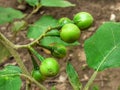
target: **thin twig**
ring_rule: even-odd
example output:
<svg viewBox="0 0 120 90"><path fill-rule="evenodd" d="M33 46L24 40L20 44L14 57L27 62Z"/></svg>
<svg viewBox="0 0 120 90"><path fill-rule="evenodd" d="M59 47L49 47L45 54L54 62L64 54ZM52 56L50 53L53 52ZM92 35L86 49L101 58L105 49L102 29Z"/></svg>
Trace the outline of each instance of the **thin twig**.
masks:
<svg viewBox="0 0 120 90"><path fill-rule="evenodd" d="M38 82L32 77L25 74L20 74L16 73L18 74L10 74L4 75L0 75L1 77L12 76L13 77L14 76L18 76L25 77L25 78L39 86L42 90L47 90L43 85Z"/></svg>
<svg viewBox="0 0 120 90"><path fill-rule="evenodd" d="M10 53L15 59L18 64L22 70L23 73L29 75L30 75L30 74L23 63L17 51L13 48L14 46L14 44L7 39L1 32L0 34L0 42L7 48Z"/></svg>
<svg viewBox="0 0 120 90"><path fill-rule="evenodd" d="M25 45L15 45L14 48L16 49L23 48L27 48L38 43L39 45L39 42L45 35L46 37L46 33L52 30L60 27L61 26L59 26L52 28L50 27L41 35L36 39L30 43Z"/></svg>
<svg viewBox="0 0 120 90"><path fill-rule="evenodd" d="M30 80L35 83L40 87L38 88L42 88L42 90L47 90L45 87L34 79L32 77L25 66L20 57L18 53L14 48L15 45L11 42L1 33L0 34L0 43L1 43L8 49L11 54L15 59L18 64L22 70L23 74L20 75L22 75Z"/></svg>
<svg viewBox="0 0 120 90"><path fill-rule="evenodd" d="M42 90L47 90L43 85L38 82L33 78L24 74L20 74L20 76L24 77L31 81L32 82L33 82L39 86Z"/></svg>
<svg viewBox="0 0 120 90"><path fill-rule="evenodd" d="M27 20L34 14L43 6L39 5L34 9L33 10L25 19Z"/></svg>

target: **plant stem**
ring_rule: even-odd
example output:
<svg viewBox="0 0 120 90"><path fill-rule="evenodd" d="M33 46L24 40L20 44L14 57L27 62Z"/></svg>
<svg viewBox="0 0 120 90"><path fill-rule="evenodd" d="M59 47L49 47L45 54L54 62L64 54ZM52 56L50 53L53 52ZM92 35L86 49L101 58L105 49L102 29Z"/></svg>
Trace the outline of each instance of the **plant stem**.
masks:
<svg viewBox="0 0 120 90"><path fill-rule="evenodd" d="M85 86L83 90L88 90L90 86L94 80L97 75L98 71L95 71Z"/></svg>
<svg viewBox="0 0 120 90"><path fill-rule="evenodd" d="M28 19L39 10L42 6L40 4L34 9L33 10L26 18L26 21Z"/></svg>
<svg viewBox="0 0 120 90"><path fill-rule="evenodd" d="M22 76L28 79L32 82L33 82L37 85L43 90L47 90L43 85L38 82L33 78L24 74L19 74Z"/></svg>
<svg viewBox="0 0 120 90"><path fill-rule="evenodd" d="M26 77L30 80L35 83L40 87L38 88L42 88L42 90L47 90L43 85L38 82L33 78L31 76L27 69L23 63L18 53L14 48L15 45L8 40L4 35L3 36L1 32L0 34L0 42L8 49L11 54L12 56L13 54L13 56L21 69L22 69L23 74L22 75Z"/></svg>
<svg viewBox="0 0 120 90"><path fill-rule="evenodd" d="M58 27L52 27L54 28L49 27L45 32L32 42L28 44L24 45L15 45L14 49L15 48L16 49L23 48L27 48L38 43L39 45L39 41L45 36L46 36L46 33L49 32L49 31L60 27L61 26L56 26Z"/></svg>
<svg viewBox="0 0 120 90"><path fill-rule="evenodd" d="M9 41L6 37L3 37L5 36L0 33L0 41L8 50L11 54L11 56L12 54L18 64L22 70L23 73L30 76L30 74L23 63L17 51L13 48L14 46L14 44Z"/></svg>
<svg viewBox="0 0 120 90"><path fill-rule="evenodd" d="M53 47L52 46L40 45L39 43L39 46L49 50L52 51L53 49Z"/></svg>
<svg viewBox="0 0 120 90"><path fill-rule="evenodd" d="M6 75L0 75L1 77L12 76L12 77L17 76L25 77L25 78L39 86L41 90L47 90L43 85L38 82L32 77L25 74L8 74Z"/></svg>
<svg viewBox="0 0 120 90"><path fill-rule="evenodd" d="M28 47L31 52L32 53L42 62L44 59L44 57L42 56L35 50L31 47Z"/></svg>
<svg viewBox="0 0 120 90"><path fill-rule="evenodd" d="M31 51L29 49L29 53L31 57L32 62L34 69L34 70L38 70L39 68L39 66L34 57Z"/></svg>

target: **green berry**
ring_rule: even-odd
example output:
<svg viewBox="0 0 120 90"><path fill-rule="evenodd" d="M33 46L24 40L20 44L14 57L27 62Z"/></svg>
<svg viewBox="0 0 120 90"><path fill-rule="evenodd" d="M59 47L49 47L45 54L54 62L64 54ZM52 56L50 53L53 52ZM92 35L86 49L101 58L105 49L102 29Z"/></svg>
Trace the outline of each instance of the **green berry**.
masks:
<svg viewBox="0 0 120 90"><path fill-rule="evenodd" d="M47 59L43 60L40 66L40 71L44 76L51 77L57 75L59 71L60 67L57 61L53 58L45 58Z"/></svg>
<svg viewBox="0 0 120 90"><path fill-rule="evenodd" d="M80 33L80 29L74 24L70 23L69 24L65 24L61 29L60 36L62 40L68 43L72 43L79 39L81 31Z"/></svg>
<svg viewBox="0 0 120 90"><path fill-rule="evenodd" d="M62 26L68 23L73 23L73 21L66 17L62 17L64 18L60 18L58 22L60 26L61 25Z"/></svg>
<svg viewBox="0 0 120 90"><path fill-rule="evenodd" d="M85 29L91 26L93 22L93 18L91 14L86 12L80 12L76 14L73 19L74 23L81 29Z"/></svg>
<svg viewBox="0 0 120 90"><path fill-rule="evenodd" d="M44 80L45 80L45 76L41 74L39 70L33 70L32 73L32 77L36 80L40 82Z"/></svg>
<svg viewBox="0 0 120 90"><path fill-rule="evenodd" d="M53 47L53 51L52 49L51 53L54 57L61 58L62 58L66 55L67 51L65 46L61 44L55 44Z"/></svg>

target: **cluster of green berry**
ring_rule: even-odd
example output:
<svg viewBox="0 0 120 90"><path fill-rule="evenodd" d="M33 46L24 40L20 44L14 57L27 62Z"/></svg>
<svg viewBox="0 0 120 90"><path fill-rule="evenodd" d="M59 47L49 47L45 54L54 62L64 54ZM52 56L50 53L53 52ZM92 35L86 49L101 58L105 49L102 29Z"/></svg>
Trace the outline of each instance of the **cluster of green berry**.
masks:
<svg viewBox="0 0 120 90"><path fill-rule="evenodd" d="M61 18L58 22L61 27L60 32L60 38L64 41L68 43L73 43L79 39L80 38L81 30L83 30L90 27L91 26L93 22L93 18L92 15L86 12L81 12L77 13L74 17L73 20L68 19L70 18L65 17ZM38 67L40 68L32 71L32 76L38 81L42 81L46 79L46 77L50 77L54 76L58 74L60 68L59 64L55 58L47 58L42 61L40 66ZM66 55L66 51L67 51L65 46L60 44L56 44L50 47L51 46L43 46L46 48L50 50L52 55L55 57L60 58L64 57Z"/></svg>
<svg viewBox="0 0 120 90"><path fill-rule="evenodd" d="M32 72L32 74L33 78L37 80L38 81L43 81L48 77L52 77L57 75L59 71L60 67L59 64L56 59L51 57L47 58L45 58L42 56L35 50L31 47L29 47L30 53L30 54L32 54L36 56L41 62L41 63L39 66L33 56L31 55L31 58L33 63L34 68ZM66 50L65 46L58 44L56 44L50 47L46 47L49 48L51 50L51 54L55 57L60 58L64 57L66 54Z"/></svg>
<svg viewBox="0 0 120 90"><path fill-rule="evenodd" d="M80 29L81 30L85 29L91 26L93 22L93 18L92 15L86 12L81 12L77 13L73 18L73 21L66 17L61 18L59 21L59 23L62 27L60 32L60 36L62 40L68 43L72 43L79 39L81 33Z"/></svg>
<svg viewBox="0 0 120 90"><path fill-rule="evenodd" d="M34 79L37 79L35 80L42 82L40 81L44 81L47 77L52 77L57 75L59 71L60 67L59 64L56 59L52 58L46 58L41 64L38 70L37 68L35 71L35 68L32 72L32 75Z"/></svg>
<svg viewBox="0 0 120 90"><path fill-rule="evenodd" d="M47 77L51 77L56 76L59 72L60 68L59 64L56 59L51 57L49 58L47 58L45 59L32 48L32 49L29 50L42 61L41 62L40 66L38 66L36 62L34 65L35 67L33 71L32 70L32 74L33 78L37 80L38 81L44 81ZM50 47L51 46L47 47L49 46L45 47L48 48L51 52L51 54L55 57L59 58L63 58L66 54L66 50L67 51L65 46L60 44L56 44L52 46Z"/></svg>

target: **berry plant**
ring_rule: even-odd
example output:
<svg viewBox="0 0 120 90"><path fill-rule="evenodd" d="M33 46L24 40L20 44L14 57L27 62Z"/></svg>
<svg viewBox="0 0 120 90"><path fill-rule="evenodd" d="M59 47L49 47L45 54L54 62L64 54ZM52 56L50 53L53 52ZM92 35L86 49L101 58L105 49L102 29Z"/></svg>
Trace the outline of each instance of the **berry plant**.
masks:
<svg viewBox="0 0 120 90"><path fill-rule="evenodd" d="M0 71L0 90L20 90L22 83L22 79L25 79L26 83L26 90L30 90L30 85L33 83L42 90L48 90L42 83L49 78L57 76L60 72L61 67L58 61L58 59L60 59L64 58L67 54L67 49L66 47L72 46L76 46L80 45L79 40L81 33L85 30L86 30L93 25L94 19L92 15L88 12L85 12L81 11L77 13L73 16L73 20L69 19L66 15L66 17L62 17L58 20L54 18L54 17L50 15L46 15L40 16L40 18L33 23L28 22L32 15L36 13L43 7L59 7L61 8L75 6L75 5L65 0L19 0L17 1L21 4L27 4L32 7L33 7L33 11L32 11L28 14L26 14L19 10L13 8L7 7L0 7L0 24L2 25L7 23L8 24L12 27L11 30L13 33L14 38L17 33L21 32L26 30L26 37L31 41L27 44L22 45L18 44L15 44L11 41L0 31L0 63L3 63L6 57L8 58L12 56L16 61L18 65L8 65L3 68ZM90 86L93 82L98 72L102 71L108 68L112 68L119 67L120 65L120 54L119 56L120 48L120 41L119 37L120 33L120 23L116 22L105 22L99 27L93 35L84 42L84 49L86 56L86 62L89 67L95 70L95 71L87 83L83 86L79 79L79 77L77 73L72 65L69 60L66 60L66 71L68 78L69 82L73 88L73 90L89 90ZM28 70L20 56L19 51L20 50L24 50L26 49L31 59L33 68L32 69L31 71ZM36 48L36 47L40 47L49 50L51 54L48 58L40 54ZM56 88L51 86L51 90L56 90Z"/></svg>

